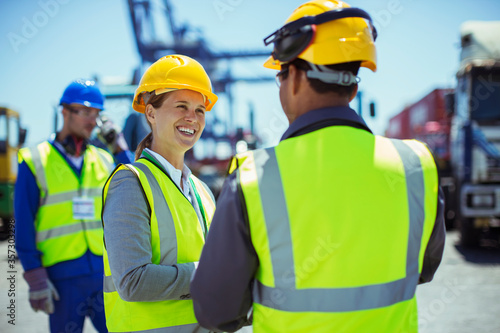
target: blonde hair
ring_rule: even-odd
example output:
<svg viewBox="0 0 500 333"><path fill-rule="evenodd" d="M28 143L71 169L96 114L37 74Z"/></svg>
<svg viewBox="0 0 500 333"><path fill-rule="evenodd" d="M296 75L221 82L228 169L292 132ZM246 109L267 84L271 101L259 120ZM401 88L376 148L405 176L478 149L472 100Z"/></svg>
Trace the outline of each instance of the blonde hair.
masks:
<svg viewBox="0 0 500 333"><path fill-rule="evenodd" d="M169 92L165 93L158 95L151 93L145 100L146 108L149 103L156 109L161 107L167 98L169 94ZM151 148L153 140L153 135L152 130L138 145L135 152L135 160L137 161L145 148ZM151 130L151 124L147 118L146 113L144 113L147 122Z"/></svg>

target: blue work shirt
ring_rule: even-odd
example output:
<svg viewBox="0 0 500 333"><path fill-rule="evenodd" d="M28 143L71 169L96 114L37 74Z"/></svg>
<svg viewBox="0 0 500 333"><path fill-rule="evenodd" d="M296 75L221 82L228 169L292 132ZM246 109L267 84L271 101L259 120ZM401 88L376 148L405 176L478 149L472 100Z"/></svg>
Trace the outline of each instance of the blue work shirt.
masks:
<svg viewBox="0 0 500 333"><path fill-rule="evenodd" d="M36 235L35 222L37 213L39 208L40 192L36 179L24 160L19 164L17 178L15 186L14 199L15 228L16 236L16 251L25 272L42 266L41 257L41 253L36 246ZM97 256L88 250L83 256L72 260L61 262L46 268L50 279L53 280L59 280L103 272L103 261L102 256ZM83 163L78 167L73 164L68 158L67 153L54 144L54 140L49 140L53 147L58 150L65 159L68 164L74 171L77 176L80 176ZM115 161L119 163L133 163L133 156L130 151L123 151L115 156Z"/></svg>

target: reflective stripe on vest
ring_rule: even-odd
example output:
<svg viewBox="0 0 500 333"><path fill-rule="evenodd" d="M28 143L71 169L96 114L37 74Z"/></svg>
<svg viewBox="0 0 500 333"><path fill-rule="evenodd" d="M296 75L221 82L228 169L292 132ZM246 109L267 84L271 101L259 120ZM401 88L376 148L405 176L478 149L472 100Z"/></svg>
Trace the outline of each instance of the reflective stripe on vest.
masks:
<svg viewBox="0 0 500 333"><path fill-rule="evenodd" d="M19 153L20 161L24 160L36 179L40 192L40 201L35 223L37 248L43 253L42 258L43 265L47 267L59 262L78 258L88 250L97 255L102 255L102 226L99 218L101 206L102 187L111 171L112 157L108 154L92 146L88 146L85 152L81 175L77 176L60 153L47 141L35 147L21 149ZM75 220L73 216L73 201L74 197L84 197L94 200L94 217L90 219Z"/></svg>
<svg viewBox="0 0 500 333"><path fill-rule="evenodd" d="M400 331L417 332L415 295L424 253L436 217L437 195L437 172L430 152L419 142L393 140L374 136L357 129L338 126L320 130L281 142L277 147L238 155L232 165L237 171L247 209L252 240L260 262L254 281L253 295L254 305L254 331L277 332L283 330L293 332L312 331L347 331L351 332L380 331ZM373 250L379 259L371 259L365 253ZM377 230L375 237L369 230ZM374 273L367 275L367 268Z"/></svg>
<svg viewBox="0 0 500 333"><path fill-rule="evenodd" d="M47 181L45 177L45 172L38 147L28 148L31 154L32 159L35 171L34 174L36 178L39 185L40 191L40 207L45 203L45 199L48 191ZM64 199L60 201L65 201Z"/></svg>
<svg viewBox="0 0 500 333"><path fill-rule="evenodd" d="M101 149L96 149L96 151L101 161L106 167L109 171L110 174L114 168L114 161L112 157L111 157L109 153ZM101 191L102 193L102 189L101 187Z"/></svg>
<svg viewBox="0 0 500 333"><path fill-rule="evenodd" d="M150 225L151 229L152 264L165 265L197 261L199 257L204 242L203 233L194 208L170 179L156 166L148 160L141 159L131 165L119 165L113 173L104 188L104 201L107 195L108 186L115 173L121 170L127 169L133 172L138 178L151 209ZM104 287L104 296L107 325L110 332L208 332L197 324L191 299L148 302L126 302L120 298L112 278L107 252L105 248L104 255L104 266L105 270ZM187 241L185 231L176 229L177 220L182 221L183 228L196 228L196 241ZM205 211L213 211L214 202L198 187L202 184L198 179L193 182L202 197L202 202L210 201L210 205L204 207ZM183 215L186 207L189 207L189 215ZM213 214L208 216L210 223Z"/></svg>
<svg viewBox="0 0 500 333"><path fill-rule="evenodd" d="M76 232L94 230L102 230L102 224L100 220L98 221L84 221L84 227L81 223L68 225L54 228L42 231L37 232L36 237L36 242L42 242L46 240L59 237L76 233Z"/></svg>
<svg viewBox="0 0 500 333"><path fill-rule="evenodd" d="M135 333L143 333L141 332L148 333L205 333L210 332L210 331L201 327L200 326L200 325L196 323L197 324L192 324L182 325L171 327L165 327L147 330L132 331ZM111 333L114 331L108 331Z"/></svg>

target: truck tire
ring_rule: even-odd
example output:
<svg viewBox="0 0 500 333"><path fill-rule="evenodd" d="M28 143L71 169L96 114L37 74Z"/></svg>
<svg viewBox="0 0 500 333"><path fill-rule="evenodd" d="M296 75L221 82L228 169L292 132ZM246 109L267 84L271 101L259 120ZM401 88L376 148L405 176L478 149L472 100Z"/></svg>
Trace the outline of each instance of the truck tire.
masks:
<svg viewBox="0 0 500 333"><path fill-rule="evenodd" d="M474 220L470 218L463 218L459 221L460 231L460 237L461 235L460 241L461 245L467 247L474 247L479 245L480 231L474 227Z"/></svg>

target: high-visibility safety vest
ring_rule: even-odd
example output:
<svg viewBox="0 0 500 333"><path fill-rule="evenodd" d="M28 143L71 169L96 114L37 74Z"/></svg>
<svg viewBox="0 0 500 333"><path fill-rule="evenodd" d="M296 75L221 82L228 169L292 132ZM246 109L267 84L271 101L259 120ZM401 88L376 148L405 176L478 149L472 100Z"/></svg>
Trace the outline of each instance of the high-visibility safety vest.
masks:
<svg viewBox="0 0 500 333"><path fill-rule="evenodd" d="M233 160L230 172L236 170L248 214L251 239L259 260L253 288L253 332L418 332L415 292L423 262L424 253L435 223L438 193L438 178L435 164L430 152L423 144L414 140L394 140L374 135L362 130L344 126L333 126L284 140L277 147L240 154Z"/></svg>
<svg viewBox="0 0 500 333"><path fill-rule="evenodd" d="M117 167L104 187L103 198L105 202L110 181L117 171L126 169L132 171L138 178L151 211L150 223L151 233L152 263L158 265L170 265L194 262L199 260L202 248L205 242L205 236L194 207L162 169L157 165L145 158L141 158L133 164L121 165ZM104 248L104 300L106 320L109 332L139 332L160 329L162 333L167 332L193 332L200 328L195 317L192 299L143 302L128 302L121 299L113 282L108 257L107 250ZM200 208L205 225L205 231L209 228L215 209L215 203L203 184L199 179L191 174L190 181L195 192L196 200Z"/></svg>
<svg viewBox="0 0 500 333"><path fill-rule="evenodd" d="M102 187L114 167L113 157L105 151L89 144L84 153L82 169L79 177L58 150L46 140L35 147L20 149L19 154L19 162L25 161L36 179L40 192L40 201L35 223L37 248L42 254L42 265L48 267L61 262L80 258L88 249L97 256L102 256L103 238L102 225L100 219L102 199ZM80 199L86 200L89 210L86 216L79 216L74 214L75 202Z"/></svg>

